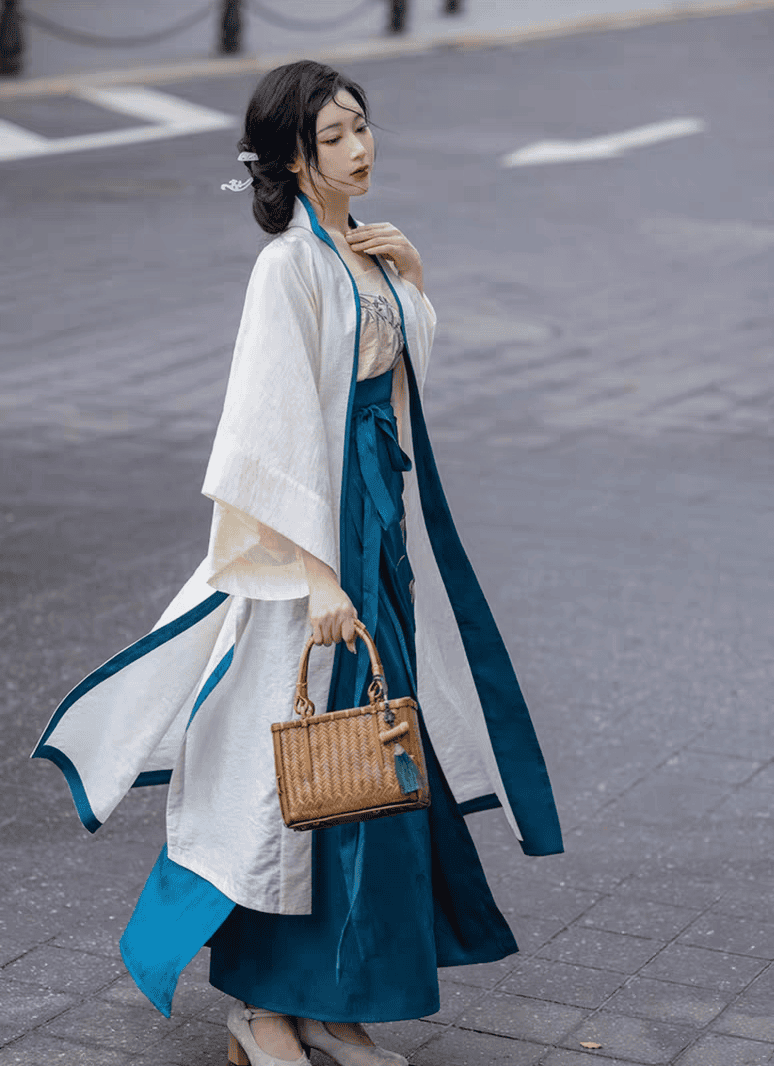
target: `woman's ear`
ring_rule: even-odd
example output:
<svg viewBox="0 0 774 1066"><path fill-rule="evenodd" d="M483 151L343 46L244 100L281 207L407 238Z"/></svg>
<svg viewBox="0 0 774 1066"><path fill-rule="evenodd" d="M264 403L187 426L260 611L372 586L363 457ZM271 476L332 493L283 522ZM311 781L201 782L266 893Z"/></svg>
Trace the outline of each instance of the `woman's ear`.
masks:
<svg viewBox="0 0 774 1066"><path fill-rule="evenodd" d="M299 174L302 168L301 162L300 155L297 155L292 163L287 164L287 169L291 172L295 174Z"/></svg>

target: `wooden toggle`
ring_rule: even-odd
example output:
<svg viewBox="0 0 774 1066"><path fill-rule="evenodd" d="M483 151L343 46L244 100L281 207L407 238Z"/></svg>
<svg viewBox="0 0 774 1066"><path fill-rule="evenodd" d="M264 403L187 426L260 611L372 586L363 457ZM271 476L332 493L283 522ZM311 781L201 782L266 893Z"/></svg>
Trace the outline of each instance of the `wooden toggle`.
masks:
<svg viewBox="0 0 774 1066"><path fill-rule="evenodd" d="M380 731L379 736L381 741L386 744L409 732L410 728L408 722L404 722L399 724L387 731Z"/></svg>

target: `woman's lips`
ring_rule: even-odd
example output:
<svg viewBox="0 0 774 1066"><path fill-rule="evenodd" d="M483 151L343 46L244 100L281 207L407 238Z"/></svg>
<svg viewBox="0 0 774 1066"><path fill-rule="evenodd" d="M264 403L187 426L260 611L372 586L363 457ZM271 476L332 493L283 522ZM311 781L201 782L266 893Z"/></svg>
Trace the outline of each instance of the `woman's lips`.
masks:
<svg viewBox="0 0 774 1066"><path fill-rule="evenodd" d="M370 167L366 166L352 172L351 176L356 178L360 178L364 177L368 175L370 171Z"/></svg>

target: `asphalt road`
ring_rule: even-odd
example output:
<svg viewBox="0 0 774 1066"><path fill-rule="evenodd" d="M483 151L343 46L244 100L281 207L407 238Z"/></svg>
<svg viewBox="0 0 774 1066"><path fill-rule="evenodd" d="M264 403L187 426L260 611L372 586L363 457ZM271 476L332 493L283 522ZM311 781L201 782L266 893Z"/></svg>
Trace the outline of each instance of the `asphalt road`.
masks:
<svg viewBox="0 0 774 1066"><path fill-rule="evenodd" d="M709 1066L774 1062L773 730L772 329L774 11L486 50L439 52L349 67L369 92L380 141L375 189L357 208L358 218L394 221L419 246L440 324L425 401L429 423L454 515L514 658L552 773L567 838L565 856L529 861L518 853L497 813L470 819L497 895L523 951L504 963L445 974L442 1015L392 1029L392 1040L425 1066L500 1062L582 1066L594 1055L580 1041L599 1041L604 1062ZM84 674L148 629L206 551L210 507L198 493L223 393L247 275L261 241L245 197L220 192L220 183L241 174L230 129L202 135L3 164L3 246L0 356L2 705L0 999L11 1005L0 1021L0 1063L183 1063L220 1062L221 1034L201 968L184 987L182 1016L168 1025L143 1010L123 975L114 944L163 838L163 789L136 790L94 839L80 829L59 771L25 759L57 702ZM504 169L501 156L541 140L579 140L677 117L701 119L705 132L591 162ZM122 123L81 100L3 100L0 117L45 135L69 136ZM182 99L238 115L252 89L248 78L164 86ZM115 1043L103 1053L108 1014Z"/></svg>

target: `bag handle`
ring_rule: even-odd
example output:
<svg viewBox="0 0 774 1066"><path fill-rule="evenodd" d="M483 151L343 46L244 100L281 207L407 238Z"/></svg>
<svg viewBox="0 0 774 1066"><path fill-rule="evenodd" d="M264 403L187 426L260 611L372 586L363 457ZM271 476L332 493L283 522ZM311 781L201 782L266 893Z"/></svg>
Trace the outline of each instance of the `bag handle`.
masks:
<svg viewBox="0 0 774 1066"><path fill-rule="evenodd" d="M376 709L381 705L386 705L388 697L382 662L375 644L368 630L359 619L354 619L355 635L364 641L368 650L373 678L368 688L369 703ZM310 636L301 654L294 706L296 711L303 719L315 715L315 707L308 695L307 681L310 651L315 644L314 639Z"/></svg>

